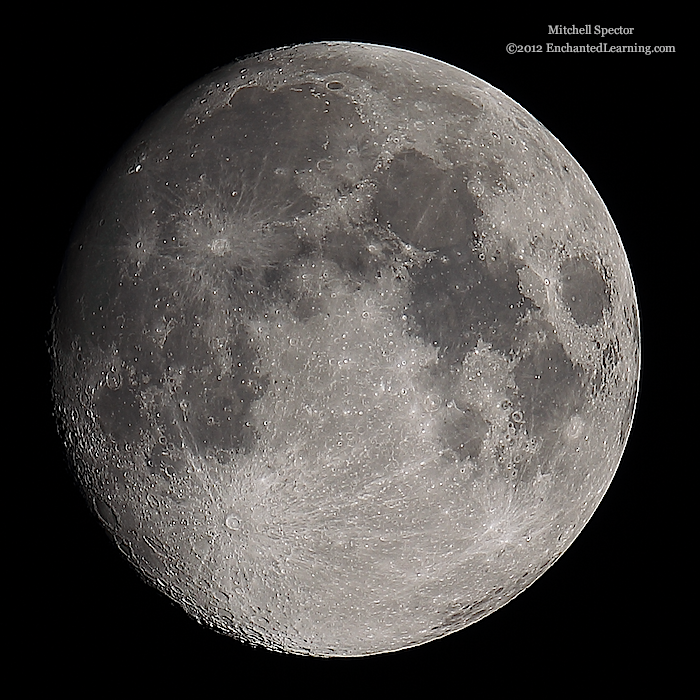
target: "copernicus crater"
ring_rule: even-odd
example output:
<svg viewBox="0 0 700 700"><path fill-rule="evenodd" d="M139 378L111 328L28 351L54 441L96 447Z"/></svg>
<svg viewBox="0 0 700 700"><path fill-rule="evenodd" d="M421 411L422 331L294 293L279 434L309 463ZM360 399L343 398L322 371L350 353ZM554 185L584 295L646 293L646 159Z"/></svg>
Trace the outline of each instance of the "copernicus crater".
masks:
<svg viewBox="0 0 700 700"><path fill-rule="evenodd" d="M638 317L631 272L614 224L587 176L557 140L525 110L494 88L462 70L411 52L379 46L338 42L296 46L253 56L216 71L175 98L123 147L87 203L67 251L53 315L53 380L57 418L82 489L119 548L143 576L200 622L241 640L285 652L323 656L364 656L418 645L464 628L496 610L534 582L564 552L594 513L619 464L634 412L640 361Z"/></svg>

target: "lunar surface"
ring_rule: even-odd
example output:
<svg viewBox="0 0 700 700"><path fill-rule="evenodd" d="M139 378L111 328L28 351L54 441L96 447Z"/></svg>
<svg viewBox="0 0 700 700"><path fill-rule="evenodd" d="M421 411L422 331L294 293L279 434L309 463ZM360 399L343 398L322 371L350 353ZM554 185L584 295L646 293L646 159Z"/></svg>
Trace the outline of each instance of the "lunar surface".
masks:
<svg viewBox="0 0 700 700"><path fill-rule="evenodd" d="M634 413L640 364L638 312L630 269L615 225L589 179L565 148L532 116L497 89L458 68L404 50L339 41L271 50L218 70L170 101L119 153L88 202L66 253L52 320L55 412L79 485L115 543L142 576L202 623L246 642L279 651L320 656L362 656L413 647L464 628L503 606L541 576L571 544L597 508L620 462Z"/></svg>

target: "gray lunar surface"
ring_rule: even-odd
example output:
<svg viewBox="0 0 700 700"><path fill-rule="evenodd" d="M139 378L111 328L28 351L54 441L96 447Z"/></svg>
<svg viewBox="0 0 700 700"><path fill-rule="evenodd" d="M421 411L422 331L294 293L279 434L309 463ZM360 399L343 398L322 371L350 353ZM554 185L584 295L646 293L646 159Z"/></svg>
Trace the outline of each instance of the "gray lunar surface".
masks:
<svg viewBox="0 0 700 700"><path fill-rule="evenodd" d="M635 408L640 360L638 312L630 269L616 227L586 174L560 143L534 118L500 91L462 70L406 50L340 42L303 45L266 52L219 69L172 100L122 149L89 200L66 253L54 314L52 350L56 414L80 485L118 547L144 578L202 623L239 639L288 653L356 657L415 646L464 628L508 603L547 570L582 531L608 488L624 450Z"/></svg>

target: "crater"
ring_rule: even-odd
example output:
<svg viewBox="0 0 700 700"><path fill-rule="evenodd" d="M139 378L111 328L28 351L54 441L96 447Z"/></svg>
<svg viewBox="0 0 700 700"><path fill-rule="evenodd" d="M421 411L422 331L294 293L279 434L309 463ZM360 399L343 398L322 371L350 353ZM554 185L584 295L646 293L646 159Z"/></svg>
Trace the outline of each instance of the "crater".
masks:
<svg viewBox="0 0 700 700"><path fill-rule="evenodd" d="M164 475L170 477L181 472L184 468L182 464L170 454L159 446L153 448L147 457L146 461L146 465L149 471L153 474Z"/></svg>
<svg viewBox="0 0 700 700"><path fill-rule="evenodd" d="M174 390L175 404L188 406L187 415L183 412L182 419L187 418L187 431L195 445L200 451L215 450L248 450L255 441L255 428L250 415L252 403L263 395L269 382L254 366L250 352L240 352L234 355L233 365L237 369L229 374L216 374L215 367L207 367L202 371L195 368L188 370L179 387Z"/></svg>
<svg viewBox="0 0 700 700"><path fill-rule="evenodd" d="M274 212L289 210L290 214L299 215L300 204L307 212L312 203L298 186L300 175L316 169L316 163L322 163L323 179L332 189L350 180L354 182L372 169L378 153L378 148L367 125L361 120L354 105L347 95L342 82L334 80L327 84L328 89L322 96L317 85L310 83L301 83L270 92L264 88L251 86L239 90L231 100L229 108L212 117L212 125L206 127L207 132L211 129L241 173L242 197L248 192L276 219ZM361 162L351 158L357 172L349 173L345 167L351 150L363 151Z"/></svg>
<svg viewBox="0 0 700 700"><path fill-rule="evenodd" d="M474 459L480 455L483 442L488 432L489 426L477 410L467 406L463 408L454 405L447 409L442 426L443 439L450 449L458 456L461 461L468 457Z"/></svg>
<svg viewBox="0 0 700 700"><path fill-rule="evenodd" d="M526 337L521 339L521 357L513 371L519 394L519 405L523 411L523 420L529 432L538 437L544 437L547 430L542 428L550 423L560 426L564 417L571 415L580 409L583 399L581 370L574 365L548 323L542 321L530 323Z"/></svg>
<svg viewBox="0 0 700 700"><path fill-rule="evenodd" d="M609 290L602 276L595 266L588 259L578 256L567 261L561 267L561 284L563 300L577 324L588 326L594 325L602 319L604 310L610 307L611 302Z"/></svg>
<svg viewBox="0 0 700 700"><path fill-rule="evenodd" d="M460 363L467 353L474 349L480 340L490 344L495 350L506 354L514 351L516 328L532 303L523 297L518 286L519 279L515 263L506 259L498 266L499 274L495 276L484 262L469 247L457 247L450 249L441 249L431 262L413 274L414 287L410 306L419 334L432 344L440 348L440 354L451 363Z"/></svg>
<svg viewBox="0 0 700 700"><path fill-rule="evenodd" d="M455 170L444 171L438 168L431 159L413 149L397 154L389 166L378 178L376 201L379 222L388 226L407 243L425 250L429 250L462 244L470 239L475 220L481 215L474 198L465 185L463 175Z"/></svg>
<svg viewBox="0 0 700 700"><path fill-rule="evenodd" d="M113 389L103 386L96 392L95 406L97 415L105 433L111 436L117 444L121 447L138 439L140 434L139 429L141 422L141 414L138 397L133 389L126 385L121 385L118 389Z"/></svg>
<svg viewBox="0 0 700 700"><path fill-rule="evenodd" d="M353 279L373 278L386 262L382 243L366 229L342 227L335 227L327 232L324 237L322 247L324 255L335 263Z"/></svg>
<svg viewBox="0 0 700 700"><path fill-rule="evenodd" d="M111 507L100 498L94 498L94 507L99 517L102 521L109 529L113 530L119 525L115 514Z"/></svg>

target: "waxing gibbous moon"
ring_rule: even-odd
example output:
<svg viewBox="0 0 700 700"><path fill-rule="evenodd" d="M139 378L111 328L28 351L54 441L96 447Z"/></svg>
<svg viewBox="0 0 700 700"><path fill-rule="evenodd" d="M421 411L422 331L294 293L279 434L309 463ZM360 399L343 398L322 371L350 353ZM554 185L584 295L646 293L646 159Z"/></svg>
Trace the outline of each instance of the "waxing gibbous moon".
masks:
<svg viewBox="0 0 700 700"><path fill-rule="evenodd" d="M331 41L268 51L218 70L173 99L124 146L91 196L70 240L57 292L52 327L53 386L57 419L81 489L117 546L143 577L203 624L244 641L278 651L319 656L363 656L419 645L464 628L503 606L541 576L571 544L597 508L620 462L634 413L640 365L639 321L633 281L619 235L599 195L577 162L537 120L500 91L462 70L407 50Z"/></svg>

